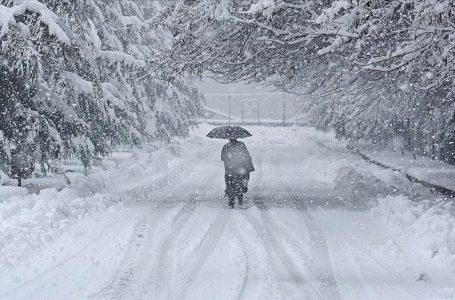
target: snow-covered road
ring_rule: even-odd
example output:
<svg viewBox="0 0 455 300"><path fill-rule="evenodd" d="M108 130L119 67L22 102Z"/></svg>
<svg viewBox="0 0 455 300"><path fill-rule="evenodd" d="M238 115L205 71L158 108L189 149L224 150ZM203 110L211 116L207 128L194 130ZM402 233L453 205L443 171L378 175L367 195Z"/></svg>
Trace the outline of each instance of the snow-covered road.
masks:
<svg viewBox="0 0 455 300"><path fill-rule="evenodd" d="M174 149L176 158L168 162L163 177L141 181L141 188L132 195L144 192L139 201L129 201L98 212L75 222L44 247L22 259L13 266L5 266L0 275L0 298L5 299L455 299L455 256L448 237L446 245L440 244L437 253L426 254L426 236L421 232L413 236L405 230L415 224L410 218L384 216L383 212L395 206L370 209L371 200L383 192L385 198L389 188L409 190L411 186L399 175L370 166L350 153L330 135L320 133L308 128L249 128L255 136L245 141L251 152L257 171L252 175L249 194L243 207L230 210L223 196L223 167L219 157L222 141L207 140L203 135L210 128L204 125L193 133L191 138L176 145ZM394 196L396 201L405 205L402 196Z"/></svg>

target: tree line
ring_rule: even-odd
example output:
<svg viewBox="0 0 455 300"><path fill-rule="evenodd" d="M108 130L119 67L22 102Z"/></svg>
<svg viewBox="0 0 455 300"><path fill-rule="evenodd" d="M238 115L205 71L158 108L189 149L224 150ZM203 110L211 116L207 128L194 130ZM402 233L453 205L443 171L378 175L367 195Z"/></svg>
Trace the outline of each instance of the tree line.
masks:
<svg viewBox="0 0 455 300"><path fill-rule="evenodd" d="M170 48L169 32L156 21L164 8L159 1L133 0L77 0L73 1L35 0L0 0L0 165L3 171L13 177L23 178L30 174L37 163L43 172L52 172L54 168L53 162L60 159L76 157L87 167L97 162L101 156L109 154L117 145L138 146L145 142L160 140L167 141L173 137L187 135L193 118L201 112L202 94L190 81L182 77L167 82L156 75L162 66L157 59Z"/></svg>
<svg viewBox="0 0 455 300"><path fill-rule="evenodd" d="M186 72L199 75L207 72L217 80L229 82L242 80L274 86L282 90L301 95L301 109L306 112L317 127L324 130L334 129L339 137L353 141L366 140L383 144L398 137L403 140L404 147L415 155L423 155L455 164L455 134L454 65L455 31L454 5L452 0L310 0L306 1L292 0L203 0L199 1L181 0L176 2L167 1L168 6L161 15L162 21L173 35L173 46L165 55L174 57L162 76L166 78L174 74Z"/></svg>

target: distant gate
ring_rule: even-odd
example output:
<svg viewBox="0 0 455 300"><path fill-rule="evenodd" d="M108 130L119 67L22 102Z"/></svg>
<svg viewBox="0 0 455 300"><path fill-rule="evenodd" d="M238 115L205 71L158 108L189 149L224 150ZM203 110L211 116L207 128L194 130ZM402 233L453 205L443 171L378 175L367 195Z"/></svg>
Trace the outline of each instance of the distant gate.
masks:
<svg viewBox="0 0 455 300"><path fill-rule="evenodd" d="M255 125L289 126L290 125L308 125L299 112L297 102L297 97L282 93L245 94L233 93L221 94L209 93L205 95L208 103L204 109L204 118L199 121L215 124Z"/></svg>

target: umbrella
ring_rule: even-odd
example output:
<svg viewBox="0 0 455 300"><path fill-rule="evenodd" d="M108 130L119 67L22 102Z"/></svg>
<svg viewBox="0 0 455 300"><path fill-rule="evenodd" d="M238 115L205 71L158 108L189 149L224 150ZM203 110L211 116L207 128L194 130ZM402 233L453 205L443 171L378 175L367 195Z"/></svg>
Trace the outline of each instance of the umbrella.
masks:
<svg viewBox="0 0 455 300"><path fill-rule="evenodd" d="M210 138L227 139L235 139L246 138L252 136L247 130L241 127L237 126L222 126L214 129L206 136Z"/></svg>

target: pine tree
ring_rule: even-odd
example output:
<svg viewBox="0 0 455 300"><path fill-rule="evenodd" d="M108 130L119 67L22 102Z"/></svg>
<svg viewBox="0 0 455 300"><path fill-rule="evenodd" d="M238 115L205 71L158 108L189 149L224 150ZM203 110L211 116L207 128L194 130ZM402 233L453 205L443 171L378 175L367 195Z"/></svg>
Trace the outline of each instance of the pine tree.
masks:
<svg viewBox="0 0 455 300"><path fill-rule="evenodd" d="M166 47L165 41L159 37L160 30L150 20L159 10L157 3L142 1L107 1L102 0L76 1L40 1L0 0L0 15L6 17L0 24L1 61L2 83L0 93L0 112L2 116L0 127L3 164L10 174L13 161L12 156L18 145L25 145L32 162L39 162L43 172L52 171L52 160L73 157L79 157L86 168L98 160L101 155L106 155L117 145L138 145L161 138L167 140L174 135L183 136L188 133L189 120L199 113L201 96L187 79L176 79L174 84L155 79L152 63ZM163 106L167 109L163 118Z"/></svg>

